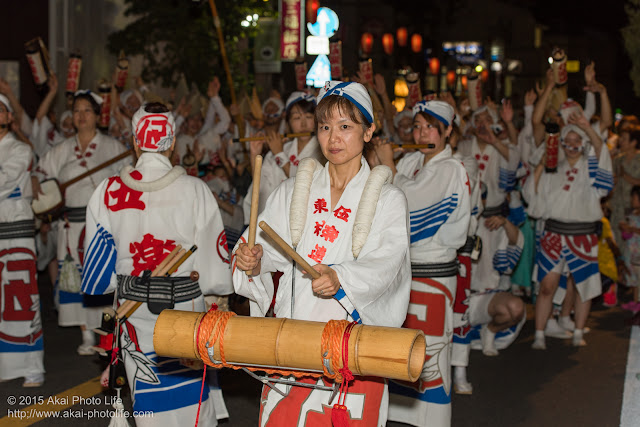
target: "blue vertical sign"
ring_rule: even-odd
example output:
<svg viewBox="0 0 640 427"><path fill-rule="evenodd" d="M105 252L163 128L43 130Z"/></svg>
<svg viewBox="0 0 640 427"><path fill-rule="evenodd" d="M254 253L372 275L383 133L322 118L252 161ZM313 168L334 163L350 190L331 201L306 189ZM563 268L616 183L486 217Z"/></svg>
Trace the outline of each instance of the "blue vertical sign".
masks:
<svg viewBox="0 0 640 427"><path fill-rule="evenodd" d="M317 21L313 24L307 23L307 29L313 36L329 38L335 34L339 27L339 20L337 14L331 9L321 6L318 10ZM315 88L323 87L326 81L331 80L331 65L327 55L318 55L306 76L307 85L317 87Z"/></svg>

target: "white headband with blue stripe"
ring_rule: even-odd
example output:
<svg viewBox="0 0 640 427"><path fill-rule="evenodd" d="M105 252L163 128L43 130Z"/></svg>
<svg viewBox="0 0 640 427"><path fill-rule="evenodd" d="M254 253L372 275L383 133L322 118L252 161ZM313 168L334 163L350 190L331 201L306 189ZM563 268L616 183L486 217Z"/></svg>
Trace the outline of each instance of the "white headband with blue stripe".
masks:
<svg viewBox="0 0 640 427"><path fill-rule="evenodd" d="M321 100L328 96L334 95L344 97L356 106L361 111L365 118L370 124L374 122L373 117L373 108L371 99L366 89L362 84L354 82L327 81L325 85L320 91L317 98L317 103L319 104Z"/></svg>
<svg viewBox="0 0 640 427"><path fill-rule="evenodd" d="M435 118L443 123L448 127L451 123L454 118L455 114L454 109L448 103L441 101L431 100L433 101L421 101L415 104L413 108L413 112L414 116L420 112L423 112Z"/></svg>
<svg viewBox="0 0 640 427"><path fill-rule="evenodd" d="M301 101L305 101L312 102L315 106L316 100L315 96L306 93L301 91L294 91L287 99L285 107L285 111L289 111L290 107L291 107L296 103Z"/></svg>

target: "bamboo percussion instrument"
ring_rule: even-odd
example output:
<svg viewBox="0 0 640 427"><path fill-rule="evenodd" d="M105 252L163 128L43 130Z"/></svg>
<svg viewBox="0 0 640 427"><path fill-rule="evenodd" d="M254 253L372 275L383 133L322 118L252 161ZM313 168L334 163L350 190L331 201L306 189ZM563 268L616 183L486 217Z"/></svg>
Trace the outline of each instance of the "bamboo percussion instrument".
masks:
<svg viewBox="0 0 640 427"><path fill-rule="evenodd" d="M255 246L255 242L257 225L257 220L259 205L259 195L261 174L262 162L263 159L261 155L256 155L253 173L253 185L251 201L250 219L249 223L248 244L249 249L251 249ZM245 274L250 275L249 270Z"/></svg>
<svg viewBox="0 0 640 427"><path fill-rule="evenodd" d="M309 274L311 275L314 280L319 278L321 275L316 270L312 268L310 264L279 236L264 220L259 223L260 228L288 255Z"/></svg>
<svg viewBox="0 0 640 427"><path fill-rule="evenodd" d="M77 182L133 154L134 150L131 149L122 153L107 161L102 163L62 184L60 184L54 179L45 180L41 184L41 191L45 194L40 194L37 200L33 200L31 206L36 216L43 220L48 219L52 220L61 215L64 207L64 194L66 189Z"/></svg>
<svg viewBox="0 0 640 427"><path fill-rule="evenodd" d="M392 148L413 149L418 149L435 148L435 144L392 144Z"/></svg>
<svg viewBox="0 0 640 427"><path fill-rule="evenodd" d="M323 360L321 352L321 343L325 323L281 318L271 318L232 316L228 321L220 339L214 345L213 358L220 361L220 342L223 342L225 359L230 364L277 368L314 372L323 372ZM349 366L354 375L381 377L414 382L420 377L425 357L426 342L423 331L412 329L362 325L358 324L352 329L348 344ZM183 358L200 360L198 349L198 339L208 339L208 337L198 337L199 325L206 313L165 310L157 318L153 339L155 351L159 356Z"/></svg>
<svg viewBox="0 0 640 427"><path fill-rule="evenodd" d="M265 140L268 137L265 135L261 136L257 136L242 138L235 138L231 141L236 142L245 142ZM290 133L282 135L278 135L284 138L292 138L312 136L316 134L313 132L301 132L299 133Z"/></svg>

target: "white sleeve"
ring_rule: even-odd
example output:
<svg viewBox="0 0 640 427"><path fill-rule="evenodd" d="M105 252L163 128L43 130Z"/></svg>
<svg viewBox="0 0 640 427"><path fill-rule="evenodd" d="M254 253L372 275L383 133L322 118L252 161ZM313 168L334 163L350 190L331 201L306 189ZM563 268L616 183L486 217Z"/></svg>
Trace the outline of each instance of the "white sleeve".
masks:
<svg viewBox="0 0 640 427"><path fill-rule="evenodd" d="M2 153L0 164L0 200L3 200L13 193L15 189L19 186L23 174L27 173L32 162L33 156L31 150L27 145L20 142L13 145L8 153Z"/></svg>
<svg viewBox="0 0 640 427"><path fill-rule="evenodd" d="M590 120L593 115L595 114L596 110L596 102L595 95L592 91L587 91L586 96L585 103L585 107L583 111L583 114L587 120Z"/></svg>

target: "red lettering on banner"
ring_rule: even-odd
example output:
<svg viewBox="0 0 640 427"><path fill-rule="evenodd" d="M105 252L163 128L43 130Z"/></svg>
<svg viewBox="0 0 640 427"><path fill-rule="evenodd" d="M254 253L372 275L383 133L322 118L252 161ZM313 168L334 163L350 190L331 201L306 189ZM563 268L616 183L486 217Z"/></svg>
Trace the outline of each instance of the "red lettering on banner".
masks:
<svg viewBox="0 0 640 427"><path fill-rule="evenodd" d="M320 246L316 243L315 247L308 256L310 258L320 264L326 254L326 249L324 246Z"/></svg>
<svg viewBox="0 0 640 427"><path fill-rule="evenodd" d="M133 190L126 186L119 177L111 177L109 181L107 188L105 192L104 201L108 209L114 212L126 209L131 209L144 210L146 206L144 202L140 200L143 192ZM142 176L135 170L131 175L133 178L139 180ZM140 178L136 178L136 176L140 176Z"/></svg>
<svg viewBox="0 0 640 427"><path fill-rule="evenodd" d="M322 234L321 237L322 237L327 241L333 243L338 236L339 235L339 231L334 227L336 226L327 226L322 230Z"/></svg>
<svg viewBox="0 0 640 427"><path fill-rule="evenodd" d="M440 337L444 334L445 320L446 298L445 294L440 294L421 292L412 290L410 293L410 305L417 305L425 307L425 320L420 320L416 314L408 313L405 321L403 327L422 330L427 336L436 336Z"/></svg>
<svg viewBox="0 0 640 427"><path fill-rule="evenodd" d="M562 247L561 242L561 237L559 234L548 232L546 232L543 237L541 241L541 246L545 254L549 256L553 260L559 260Z"/></svg>
<svg viewBox="0 0 640 427"><path fill-rule="evenodd" d="M328 212L327 205L325 199L318 199L314 204L314 214L326 212Z"/></svg>
<svg viewBox="0 0 640 427"><path fill-rule="evenodd" d="M159 265L166 255L172 251L175 247L175 241L171 240L164 241L156 239L153 235L148 233L144 235L142 242L135 242L130 244L130 253L133 254L133 265L134 269L130 275L137 276L145 270L152 270Z"/></svg>
<svg viewBox="0 0 640 427"><path fill-rule="evenodd" d="M351 209L347 209L342 206L339 207L339 208L334 211L334 216L339 219L344 220L342 221L348 222L349 217L349 213L351 213Z"/></svg>

